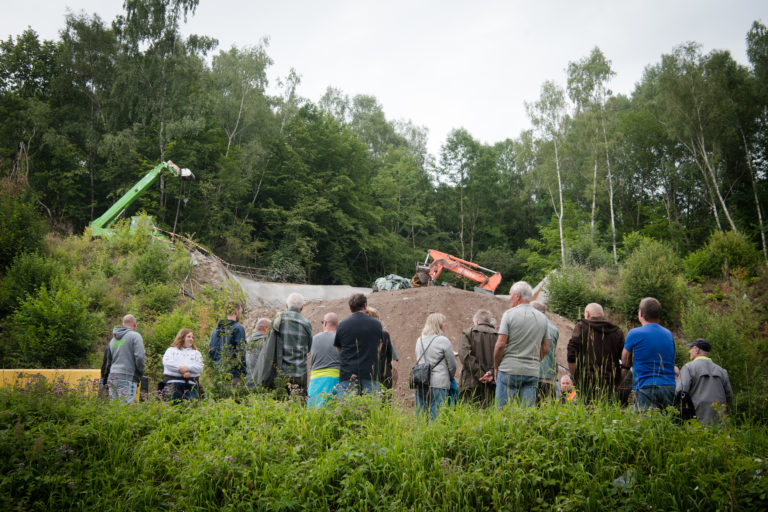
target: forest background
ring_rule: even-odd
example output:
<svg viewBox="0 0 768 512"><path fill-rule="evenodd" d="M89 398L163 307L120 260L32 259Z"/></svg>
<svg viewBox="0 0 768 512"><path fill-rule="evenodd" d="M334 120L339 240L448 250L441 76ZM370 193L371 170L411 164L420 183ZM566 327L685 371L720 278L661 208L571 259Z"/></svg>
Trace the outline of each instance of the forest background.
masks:
<svg viewBox="0 0 768 512"><path fill-rule="evenodd" d="M125 0L125 13L109 23L88 14L69 14L57 41L40 40L31 29L0 44L0 366L63 367L97 364L98 349L112 321L127 309L140 311L150 345L160 352L183 323L207 332L200 319L221 313L215 300L205 312L180 304L178 280L188 271L188 257L178 252L171 258L140 236L125 235L101 244L91 243L86 226L160 161L171 160L195 172L195 182L161 178L126 213L151 213L160 227L190 237L231 263L267 269L277 281L370 286L375 278L392 273L409 277L431 247L502 272L501 291L520 278L536 283L550 273L551 308L575 321L588 301L601 301L626 328L634 321L638 299L651 294L664 303L664 322L689 337L706 336L721 342L745 386L756 392L765 371L767 250L763 209L768 192L768 28L757 20L744 32L749 66L738 64L726 50L703 54L696 42L677 46L647 67L631 96L615 95L606 87L613 75L610 60L597 48L568 66L562 82L544 82L538 99L526 105L533 127L512 139L484 145L463 128L450 133L436 158L427 152L427 130L408 122L389 120L375 97L329 89L316 104L296 94L300 74L293 72L278 83L279 94L267 95L267 70L271 64L266 40L255 46L217 50L217 41L203 35L182 36L180 28L196 9L198 0ZM744 401L764 412L768 407L759 393Z"/></svg>
<svg viewBox="0 0 768 512"><path fill-rule="evenodd" d="M682 44L649 65L631 97L613 95L606 87L613 74L610 60L598 49L569 65L562 83L542 83L540 98L526 106L535 129L492 145L480 143L466 129L453 130L434 159L426 150L426 130L410 123L389 121L377 98L330 89L316 104L295 95L300 76L295 72L280 82L281 95L268 96L266 71L271 64L266 40L257 46L216 50L217 42L205 36L182 37L180 27L195 11L197 0L125 1L125 13L109 24L95 16L70 14L58 41L40 41L31 29L0 44L0 172L28 184L37 205L59 231L78 233L159 161L170 159L194 171L198 180L187 185L163 181L137 201L136 208L154 214L163 228L192 235L231 263L282 268L287 279L314 283L368 285L377 277L390 273L409 275L427 248L437 248L502 272L507 284L522 278L536 282L552 269L573 263L618 264L625 237L633 233L666 242L682 256L701 247L715 230L738 231L765 249L762 207L766 198L766 106L768 102L768 36L764 25L756 21L744 38L751 67L739 65L726 50L703 54L695 43Z"/></svg>

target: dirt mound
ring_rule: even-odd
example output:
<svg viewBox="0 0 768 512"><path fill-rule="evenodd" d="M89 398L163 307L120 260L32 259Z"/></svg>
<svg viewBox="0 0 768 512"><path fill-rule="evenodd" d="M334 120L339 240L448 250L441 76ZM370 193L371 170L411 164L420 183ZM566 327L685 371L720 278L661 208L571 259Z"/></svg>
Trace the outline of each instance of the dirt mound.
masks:
<svg viewBox="0 0 768 512"><path fill-rule="evenodd" d="M413 392L407 388L407 374L415 361L415 345L427 317L430 313L437 312L443 313L447 318L447 336L451 341L455 351L458 351L461 331L471 325L474 313L479 309L488 309L498 321L510 306L509 300L494 296L447 287L430 287L411 289L379 292L368 295L368 303L379 311L384 327L390 334L399 358L398 369L400 376L396 391L396 398L402 403L413 404ZM322 317L328 312L336 312L342 320L350 315L347 298L321 302L310 302L304 307L303 314L312 324L314 332L320 332L322 325ZM559 341L556 353L557 362L566 366L566 345L575 324L564 318L550 313L548 317L559 329Z"/></svg>

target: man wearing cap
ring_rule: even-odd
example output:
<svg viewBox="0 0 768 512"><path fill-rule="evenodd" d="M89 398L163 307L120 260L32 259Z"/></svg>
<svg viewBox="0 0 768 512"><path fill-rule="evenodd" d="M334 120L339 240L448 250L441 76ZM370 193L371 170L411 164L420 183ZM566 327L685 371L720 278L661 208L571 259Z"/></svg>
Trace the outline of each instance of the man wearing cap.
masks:
<svg viewBox="0 0 768 512"><path fill-rule="evenodd" d="M696 411L696 417L702 422L711 424L719 422L722 416L732 404L733 393L727 371L713 362L708 356L712 346L706 339L698 338L692 343L688 345L691 362L684 365L680 372L680 376L676 386L676 392L686 392L690 397Z"/></svg>

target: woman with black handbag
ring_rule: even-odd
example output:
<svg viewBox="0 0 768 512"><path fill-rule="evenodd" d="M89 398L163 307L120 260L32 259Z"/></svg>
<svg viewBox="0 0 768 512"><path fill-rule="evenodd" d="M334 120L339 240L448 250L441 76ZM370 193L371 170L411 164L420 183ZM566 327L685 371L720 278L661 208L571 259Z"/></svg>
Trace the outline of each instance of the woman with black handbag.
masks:
<svg viewBox="0 0 768 512"><path fill-rule="evenodd" d="M433 313L428 316L424 327L415 347L417 362L417 366L427 364L429 373L428 385L415 385L415 400L418 414L425 413L428 409L432 420L436 417L442 404L446 401L457 366L455 355L450 340L444 335L446 324L446 316L440 313Z"/></svg>

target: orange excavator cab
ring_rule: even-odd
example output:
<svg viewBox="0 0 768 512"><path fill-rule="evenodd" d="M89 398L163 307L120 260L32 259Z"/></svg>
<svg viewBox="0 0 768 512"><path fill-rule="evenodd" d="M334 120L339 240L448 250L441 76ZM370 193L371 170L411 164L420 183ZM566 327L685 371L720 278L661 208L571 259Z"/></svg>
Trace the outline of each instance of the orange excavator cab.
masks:
<svg viewBox="0 0 768 512"><path fill-rule="evenodd" d="M424 263L416 265L416 274L412 279L412 285L416 287L433 285L442 272L446 270L479 283L474 290L493 294L502 280L501 273L482 267L478 264L461 259L449 254L430 249ZM430 258L434 261L427 266ZM491 273L488 276L484 272Z"/></svg>

